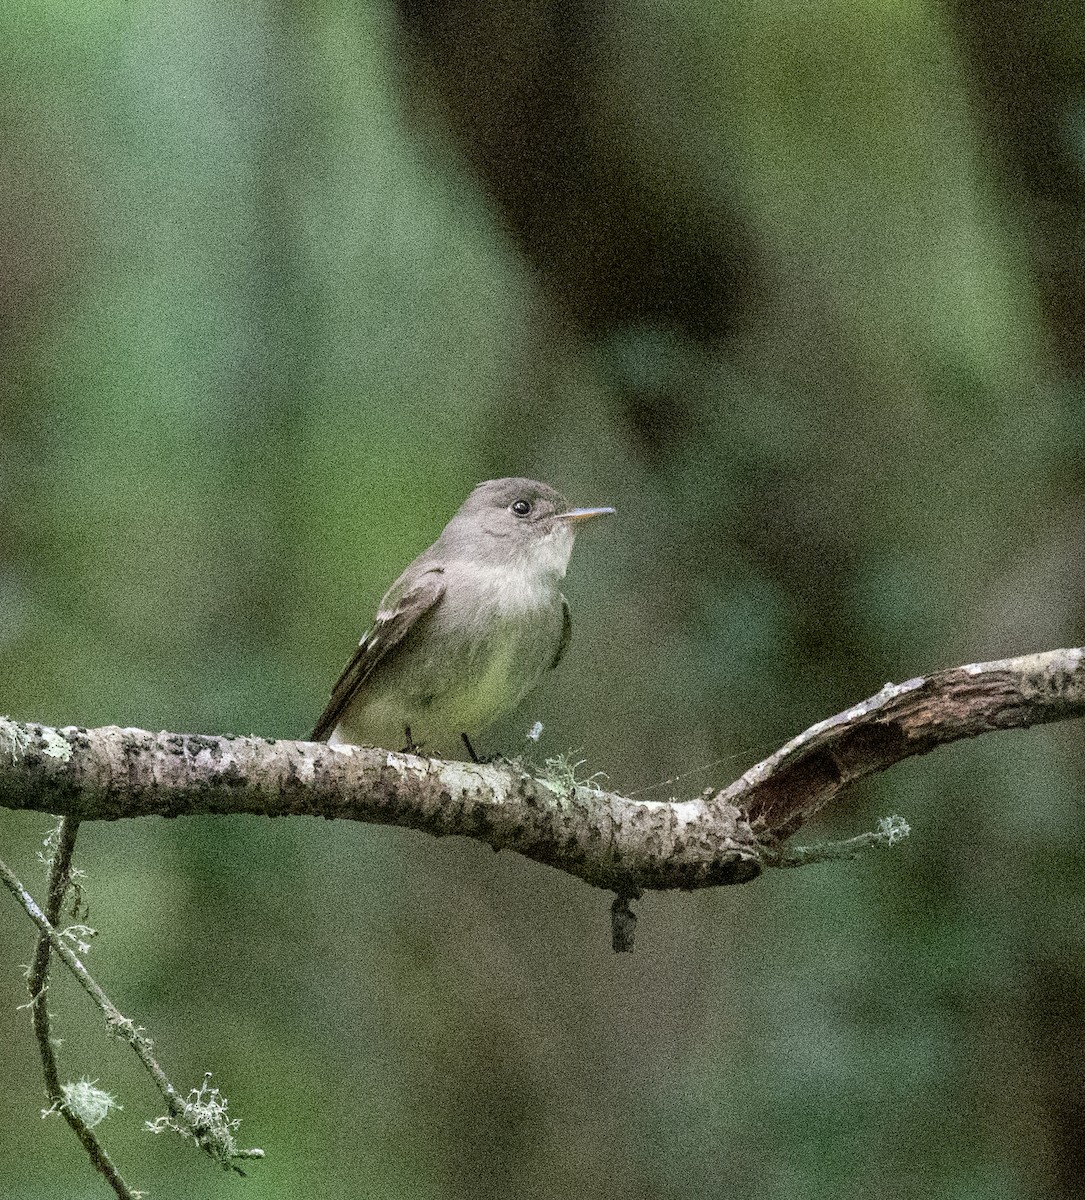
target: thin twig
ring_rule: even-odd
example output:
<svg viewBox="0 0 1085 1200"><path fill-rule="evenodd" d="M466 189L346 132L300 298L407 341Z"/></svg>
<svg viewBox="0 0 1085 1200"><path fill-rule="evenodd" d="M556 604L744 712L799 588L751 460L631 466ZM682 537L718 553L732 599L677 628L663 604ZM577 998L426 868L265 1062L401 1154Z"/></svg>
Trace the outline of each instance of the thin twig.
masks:
<svg viewBox="0 0 1085 1200"><path fill-rule="evenodd" d="M230 1152L223 1153L223 1125L225 1121L225 1105L215 1092L216 1101L214 1106L193 1104L192 1096L183 1099L152 1054L152 1043L131 1020L121 1013L90 974L53 923L47 917L8 866L0 860L0 877L38 927L51 950L57 953L104 1014L110 1032L128 1043L148 1072L165 1100L168 1112L174 1123L169 1127L187 1131L202 1149L222 1165L240 1174L246 1174L232 1159L263 1157L263 1150L235 1150L231 1140L225 1144ZM204 1092L209 1088L205 1080Z"/></svg>
<svg viewBox="0 0 1085 1200"><path fill-rule="evenodd" d="M863 833L844 840L822 842L804 846L787 846L780 849L773 861L773 865L779 867L796 867L828 862L852 861L868 850L896 846L910 835L910 828L905 820L897 815L881 819L876 830Z"/></svg>
<svg viewBox="0 0 1085 1200"><path fill-rule="evenodd" d="M148 1071L165 1100L170 1113L176 1116L184 1111L183 1100L151 1053L152 1044L140 1031L133 1021L121 1013L86 969L82 962L7 865L0 860L0 877L39 929L51 948L61 959L103 1012L111 1033L127 1042Z"/></svg>
<svg viewBox="0 0 1085 1200"><path fill-rule="evenodd" d="M33 1029L38 1044L47 1097L53 1109L61 1114L85 1148L94 1167L101 1173L120 1200L134 1200L138 1194L129 1187L92 1130L68 1102L62 1089L51 1037L48 1006L49 968L52 941L43 930L39 935L31 968L27 978ZM65 816L60 823L58 840L50 866L45 920L55 929L59 921L63 902L71 882L71 865L79 821Z"/></svg>

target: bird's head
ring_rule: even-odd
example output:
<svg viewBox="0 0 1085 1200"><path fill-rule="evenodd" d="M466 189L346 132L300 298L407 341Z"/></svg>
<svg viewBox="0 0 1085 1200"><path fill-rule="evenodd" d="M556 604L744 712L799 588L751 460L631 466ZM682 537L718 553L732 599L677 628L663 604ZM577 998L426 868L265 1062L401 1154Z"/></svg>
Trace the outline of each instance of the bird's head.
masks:
<svg viewBox="0 0 1085 1200"><path fill-rule="evenodd" d="M510 477L483 482L476 487L445 528L441 540L446 549L489 565L536 569L559 578L565 574L577 530L582 522L594 517L614 513L611 507L569 508L561 494L545 483L523 478Z"/></svg>

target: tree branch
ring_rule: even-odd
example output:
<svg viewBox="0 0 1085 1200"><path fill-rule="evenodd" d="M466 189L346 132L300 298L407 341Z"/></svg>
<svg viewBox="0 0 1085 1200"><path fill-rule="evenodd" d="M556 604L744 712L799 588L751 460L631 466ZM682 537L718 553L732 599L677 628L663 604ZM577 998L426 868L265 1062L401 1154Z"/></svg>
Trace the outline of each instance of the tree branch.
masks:
<svg viewBox="0 0 1085 1200"><path fill-rule="evenodd" d="M128 1043L149 1073L162 1094L171 1113L175 1115L184 1111L184 1102L153 1056L151 1042L134 1022L122 1014L86 969L81 960L66 942L62 934L41 910L22 884L6 864L0 860L0 880L18 900L30 918L39 928L40 936L61 959L102 1012L111 1033Z"/></svg>
<svg viewBox="0 0 1085 1200"><path fill-rule="evenodd" d="M925 754L942 745L996 731L1018 729L1085 716L1085 647L1052 650L1013 658L960 666L883 687L876 695L808 729L718 793L716 800L741 806L761 840L777 845L793 834L811 816L848 787L907 758Z"/></svg>
<svg viewBox="0 0 1085 1200"><path fill-rule="evenodd" d="M635 801L590 787L559 785L533 778L511 765L448 762L378 749L243 737L191 735L116 728L55 728L0 719L0 806L50 812L85 820L208 814L310 815L406 826L432 834L469 836L499 849L511 849L629 898L642 889L687 888L746 882L781 860L779 847L813 814L847 787L904 759L978 734L1085 716L1085 649L1073 648L954 668L885 687L873 697L806 730L732 784L689 801Z"/></svg>

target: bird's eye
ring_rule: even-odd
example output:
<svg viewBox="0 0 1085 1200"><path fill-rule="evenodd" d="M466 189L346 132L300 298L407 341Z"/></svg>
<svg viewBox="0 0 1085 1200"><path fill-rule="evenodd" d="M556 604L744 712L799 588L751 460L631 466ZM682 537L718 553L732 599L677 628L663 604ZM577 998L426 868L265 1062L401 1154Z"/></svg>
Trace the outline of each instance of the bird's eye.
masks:
<svg viewBox="0 0 1085 1200"><path fill-rule="evenodd" d="M519 517L526 517L532 510L532 505L529 500L521 499L516 501L510 506L513 513Z"/></svg>

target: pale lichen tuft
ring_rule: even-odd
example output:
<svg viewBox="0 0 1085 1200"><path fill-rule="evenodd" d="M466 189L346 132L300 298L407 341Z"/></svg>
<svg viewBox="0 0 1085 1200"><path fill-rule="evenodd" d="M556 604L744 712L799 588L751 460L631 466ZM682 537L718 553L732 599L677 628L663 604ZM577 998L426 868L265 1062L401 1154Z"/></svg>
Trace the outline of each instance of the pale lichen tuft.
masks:
<svg viewBox="0 0 1085 1200"><path fill-rule="evenodd" d="M51 1107L41 1110L43 1118L64 1109L75 1115L89 1128L93 1128L108 1116L111 1111L122 1108L114 1096L97 1087L97 1081L91 1081L84 1077L76 1082L71 1082L61 1085L63 1100L55 1102Z"/></svg>

